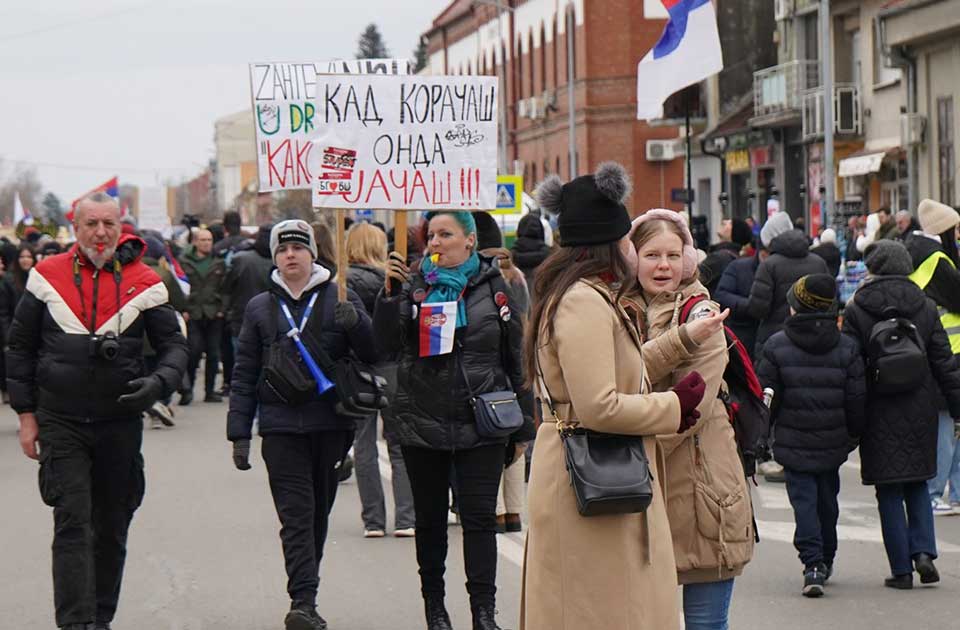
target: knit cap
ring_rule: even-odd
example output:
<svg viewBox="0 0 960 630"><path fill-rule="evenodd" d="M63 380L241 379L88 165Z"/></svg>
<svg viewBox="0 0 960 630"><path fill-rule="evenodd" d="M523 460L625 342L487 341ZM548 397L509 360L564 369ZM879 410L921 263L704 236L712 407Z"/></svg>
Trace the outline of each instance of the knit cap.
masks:
<svg viewBox="0 0 960 630"><path fill-rule="evenodd" d="M483 250L503 247L503 237L499 226L496 220L490 213L483 211L477 211L472 213L476 225L477 241L477 250Z"/></svg>
<svg viewBox="0 0 960 630"><path fill-rule="evenodd" d="M870 244L866 249L864 260L868 270L873 276L882 276L899 275L906 276L912 273L914 269L910 255L905 246L898 241L884 239Z"/></svg>
<svg viewBox="0 0 960 630"><path fill-rule="evenodd" d="M836 297L837 289L835 279L827 274L809 274L801 277L793 284L786 297L788 304L798 313L833 312L837 307Z"/></svg>
<svg viewBox="0 0 960 630"><path fill-rule="evenodd" d="M612 161L600 164L595 174L581 176L565 184L555 175L550 176L537 187L535 194L542 209L553 214L559 214L558 225L562 247L588 246L616 242L629 233L632 225L624 203L631 191L630 180L623 166Z"/></svg>
<svg viewBox="0 0 960 630"><path fill-rule="evenodd" d="M282 244L293 242L294 243L299 243L309 249L314 259L318 258L318 250L315 235L311 226L303 220L294 219L279 222L272 228L270 236L270 248L271 258L275 260L277 251Z"/></svg>
<svg viewBox="0 0 960 630"><path fill-rule="evenodd" d="M950 206L935 201L930 199L924 199L919 205L918 209L919 221L921 228L925 233L933 235L939 235L957 226L960 221L960 214Z"/></svg>

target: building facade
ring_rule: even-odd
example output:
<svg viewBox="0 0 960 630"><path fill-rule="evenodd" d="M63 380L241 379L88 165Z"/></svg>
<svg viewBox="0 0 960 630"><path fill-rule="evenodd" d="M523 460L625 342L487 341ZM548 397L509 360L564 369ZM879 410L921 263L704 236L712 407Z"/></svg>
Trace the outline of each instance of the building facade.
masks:
<svg viewBox="0 0 960 630"><path fill-rule="evenodd" d="M506 157L504 171L524 175L524 188L529 193L545 176L556 173L565 179L593 171L600 162L613 159L624 164L636 184L628 205L633 215L655 206L683 210L683 203L671 201L672 191L684 187L683 152L678 150L676 120L653 126L636 120L637 63L660 37L667 14L658 0L502 0L499 10L496 1L454 0L434 21L427 33L429 60L425 73L450 75L471 74L499 75L505 99Z"/></svg>

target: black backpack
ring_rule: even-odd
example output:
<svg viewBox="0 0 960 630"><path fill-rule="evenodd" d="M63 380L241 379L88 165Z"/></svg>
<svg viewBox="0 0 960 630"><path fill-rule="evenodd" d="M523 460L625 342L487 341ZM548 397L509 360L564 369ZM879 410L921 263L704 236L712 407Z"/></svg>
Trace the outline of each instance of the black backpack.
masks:
<svg viewBox="0 0 960 630"><path fill-rule="evenodd" d="M929 367L924 345L916 326L907 319L895 316L894 312L887 310L884 314L885 319L876 322L870 330L867 346L867 370L869 383L882 394L907 392L920 386L926 379Z"/></svg>

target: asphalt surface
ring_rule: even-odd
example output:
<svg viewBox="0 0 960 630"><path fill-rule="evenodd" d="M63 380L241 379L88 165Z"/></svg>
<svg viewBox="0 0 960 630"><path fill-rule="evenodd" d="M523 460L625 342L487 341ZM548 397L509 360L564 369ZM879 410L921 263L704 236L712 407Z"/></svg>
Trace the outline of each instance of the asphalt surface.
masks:
<svg viewBox="0 0 960 630"><path fill-rule="evenodd" d="M147 496L131 527L127 568L115 630L280 630L288 604L276 518L257 441L250 472L235 471L224 435L226 404L195 403L178 411L176 428L145 431L144 448L147 470ZM813 601L800 596L801 567L791 543L794 523L783 485L763 482L753 490L762 541L744 575L737 580L731 613L731 628L880 630L910 628L960 628L960 516L936 518L942 581L938 586L897 592L882 586L888 572L872 489L860 485L856 458L842 469L840 545L835 574L824 597ZM418 630L424 628L413 539L363 539L355 479L341 484L322 567L319 609L332 630ZM50 570L51 512L38 498L35 463L23 457L17 444L15 414L6 406L0 412L0 494L3 504L0 532L0 629L37 630L54 628ZM499 536L498 620L504 628L518 628L523 533ZM452 525L447 574L447 600L455 628L470 628L459 527ZM388 472L384 452L381 448L381 468ZM385 476L390 525L389 484Z"/></svg>

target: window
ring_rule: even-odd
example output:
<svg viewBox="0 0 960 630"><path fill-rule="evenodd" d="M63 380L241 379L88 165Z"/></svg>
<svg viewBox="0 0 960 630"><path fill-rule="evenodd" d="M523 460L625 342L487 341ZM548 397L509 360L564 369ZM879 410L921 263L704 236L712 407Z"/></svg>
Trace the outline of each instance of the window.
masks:
<svg viewBox="0 0 960 630"><path fill-rule="evenodd" d="M940 202L949 205L955 205L956 181L956 167L954 141L954 103L953 96L937 98L937 136L940 189Z"/></svg>
<svg viewBox="0 0 960 630"><path fill-rule="evenodd" d="M561 49L558 42L558 37L557 16L554 15L552 23L552 32L553 36L552 41L553 63L553 88L559 87L558 71L560 63L559 52Z"/></svg>
<svg viewBox="0 0 960 630"><path fill-rule="evenodd" d="M801 29L799 34L801 47L800 54L800 58L814 61L819 59L819 10L799 18Z"/></svg>
<svg viewBox="0 0 960 630"><path fill-rule="evenodd" d="M517 94L519 99L523 99L526 95L523 84L523 62L522 39L518 37L516 46L515 55L516 65L515 63L516 76Z"/></svg>
<svg viewBox="0 0 960 630"><path fill-rule="evenodd" d="M531 96L535 96L536 92L535 71L533 39L533 32L532 29L528 32L528 44L527 48L528 52L529 82L529 92Z"/></svg>
<svg viewBox="0 0 960 630"><path fill-rule="evenodd" d="M544 25L541 22L540 45L540 77L541 81L540 88L541 93L546 91L547 87L547 67L546 46L547 44L545 35L546 34Z"/></svg>

